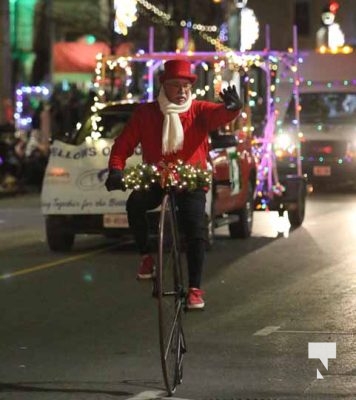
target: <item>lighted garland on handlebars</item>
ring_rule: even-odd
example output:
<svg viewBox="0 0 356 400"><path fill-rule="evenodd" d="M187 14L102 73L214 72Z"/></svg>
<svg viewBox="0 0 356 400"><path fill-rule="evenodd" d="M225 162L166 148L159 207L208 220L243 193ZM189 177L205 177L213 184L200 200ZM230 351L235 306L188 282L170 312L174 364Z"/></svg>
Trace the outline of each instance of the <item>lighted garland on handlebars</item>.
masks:
<svg viewBox="0 0 356 400"><path fill-rule="evenodd" d="M125 169L124 174L124 182L127 189L140 190L147 190L154 184L158 184L162 187L173 186L180 190L192 190L209 188L211 181L211 172L192 165L184 165L182 161L178 160L177 162L168 164L162 163L154 165L144 163Z"/></svg>

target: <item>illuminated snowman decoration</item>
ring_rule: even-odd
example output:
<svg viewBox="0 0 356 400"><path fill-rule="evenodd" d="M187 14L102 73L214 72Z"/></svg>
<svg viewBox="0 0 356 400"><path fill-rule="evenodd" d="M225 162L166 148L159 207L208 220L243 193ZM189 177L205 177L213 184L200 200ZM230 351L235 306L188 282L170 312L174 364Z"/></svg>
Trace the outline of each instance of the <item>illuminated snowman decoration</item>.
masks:
<svg viewBox="0 0 356 400"><path fill-rule="evenodd" d="M336 49L344 46L345 42L345 37L338 23L335 23L335 13L328 8L323 11L321 18L323 25L317 32L316 36L317 46L319 48L324 46L332 50L336 50Z"/></svg>
<svg viewBox="0 0 356 400"><path fill-rule="evenodd" d="M230 46L242 52L251 49L253 45L259 37L259 24L254 11L246 6L248 0L234 0L236 11L231 14L228 23L229 38L229 42Z"/></svg>

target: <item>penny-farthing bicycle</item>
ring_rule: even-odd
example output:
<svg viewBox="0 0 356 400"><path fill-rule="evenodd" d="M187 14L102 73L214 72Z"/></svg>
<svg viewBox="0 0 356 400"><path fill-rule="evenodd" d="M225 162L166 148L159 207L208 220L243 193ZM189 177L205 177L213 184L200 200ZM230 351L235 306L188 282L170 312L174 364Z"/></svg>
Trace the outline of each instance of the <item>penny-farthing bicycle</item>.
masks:
<svg viewBox="0 0 356 400"><path fill-rule="evenodd" d="M183 165L179 160L176 164L163 165L158 168L148 165L140 165L127 172L125 182L131 182L130 188L149 188L152 183L159 183L164 190L164 194L162 199L159 218L158 239L158 260L156 273L153 279L153 294L158 301L159 343L163 378L168 395L172 395L175 391L178 384L182 383L184 353L187 351L182 322L183 314L185 310L186 296L181 256L181 242L179 236L179 230L176 205L176 191L182 189L187 190L209 185L210 177L209 173L198 168Z"/></svg>
<svg viewBox="0 0 356 400"><path fill-rule="evenodd" d="M175 198L175 188L167 187L161 205L159 224L158 245L158 262L156 274L154 281L154 291L157 297L158 301L159 340L163 377L166 388L169 395L173 394L178 384L182 383L183 365L183 356L186 351L186 346L183 329L182 320L182 314L184 310L186 298L184 287L180 245L179 232L177 220Z"/></svg>

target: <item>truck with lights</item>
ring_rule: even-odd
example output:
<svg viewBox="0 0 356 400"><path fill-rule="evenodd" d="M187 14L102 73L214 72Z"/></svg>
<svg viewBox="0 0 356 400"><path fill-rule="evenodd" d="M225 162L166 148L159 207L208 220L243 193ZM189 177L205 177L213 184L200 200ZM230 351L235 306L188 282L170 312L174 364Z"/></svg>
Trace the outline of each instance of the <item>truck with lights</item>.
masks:
<svg viewBox="0 0 356 400"><path fill-rule="evenodd" d="M277 129L274 146L279 170L285 175L295 168L298 146L300 146L300 153L303 173L307 174L308 184L317 189L323 189L356 186L356 54L352 53L347 54L307 52L298 54L298 98L292 95L285 99L287 106L278 116ZM297 111L299 118L295 117Z"/></svg>
<svg viewBox="0 0 356 400"><path fill-rule="evenodd" d="M109 78L122 77L124 101L120 104L102 103L98 101L91 115L80 124L67 143L53 142L41 194L41 205L46 225L47 243L52 251L66 251L72 248L76 234L99 233L110 236L127 234L128 226L125 205L129 193L125 192L108 193L104 188L110 144L119 133L137 101L130 91L132 72L136 65L143 65L147 72L145 76L146 96L143 101L152 101L154 97L155 81L165 61L178 57L191 60L198 78L198 87L192 96L213 100L226 84L237 84L244 105L241 116L232 123L209 134L209 158L212 174L212 186L208 194L206 211L208 240L212 244L215 228L227 224L231 238L247 238L252 234L253 211L277 211L281 215L287 213L291 226L295 228L303 223L305 213L306 181L301 172L299 156L296 163L297 168L279 179L273 149L276 126L277 104L276 87L282 87L287 82L287 94L297 86L295 76L295 54L288 52L251 52L247 53L224 51L217 52L157 53L153 51L147 54L138 53L129 57L102 56L98 58L97 78L98 96L106 92L103 87L114 89L113 81ZM133 166L140 162L140 152L138 148L131 161Z"/></svg>

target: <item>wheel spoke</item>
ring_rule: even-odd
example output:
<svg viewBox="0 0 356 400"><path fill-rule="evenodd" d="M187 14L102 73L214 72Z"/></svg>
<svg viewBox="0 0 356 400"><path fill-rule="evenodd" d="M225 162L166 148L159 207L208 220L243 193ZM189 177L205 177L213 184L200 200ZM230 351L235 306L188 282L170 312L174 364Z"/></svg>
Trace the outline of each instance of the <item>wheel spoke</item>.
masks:
<svg viewBox="0 0 356 400"><path fill-rule="evenodd" d="M172 343L173 338L176 330L177 328L177 321L179 317L181 310L181 304L179 301L178 307L177 305L176 311L168 337L167 344L167 346L165 354L165 359L167 359L167 354Z"/></svg>

